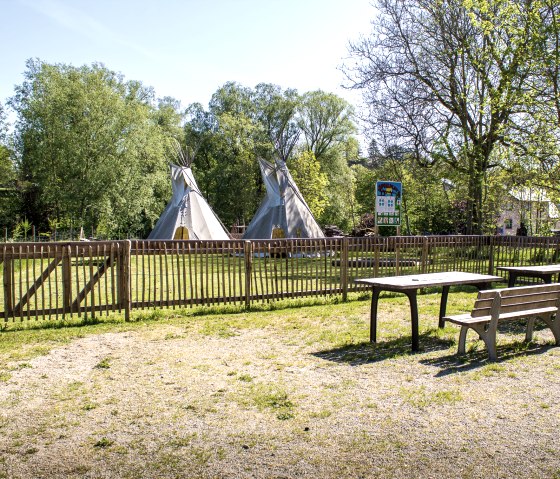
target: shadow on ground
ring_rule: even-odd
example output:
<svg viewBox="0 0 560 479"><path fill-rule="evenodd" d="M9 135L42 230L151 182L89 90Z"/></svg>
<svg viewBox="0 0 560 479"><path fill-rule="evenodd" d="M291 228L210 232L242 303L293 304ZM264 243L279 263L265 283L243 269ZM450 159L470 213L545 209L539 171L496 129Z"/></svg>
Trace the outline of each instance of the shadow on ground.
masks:
<svg viewBox="0 0 560 479"><path fill-rule="evenodd" d="M460 356L456 354L456 340L437 337L435 330L428 330L420 334L420 350L416 352L411 352L411 336L405 336L395 339L376 343L364 342L316 352L311 354L316 357L329 361L357 366L374 363L398 357L409 356L417 356L420 364L441 369L435 374L435 378L476 369L492 364L489 360L483 341L472 342L473 337L471 333L467 354ZM552 343L534 342L528 342L512 339L497 346L498 359L497 364L520 357L544 354L554 347ZM509 335L525 335L525 324L521 322L512 322L500 327L500 332ZM453 352L443 355L421 357L427 353L447 351L453 346ZM535 324L535 332L547 327Z"/></svg>
<svg viewBox="0 0 560 479"><path fill-rule="evenodd" d="M317 357L329 361L341 363L346 363L355 366L377 362L397 357L404 356L417 355L423 353L449 349L449 348L455 341L436 337L433 330L420 333L419 339L420 345L420 351L416 352L411 352L411 336L404 336L393 340L383 341L377 343L363 342L344 346L332 349L311 353Z"/></svg>
<svg viewBox="0 0 560 479"><path fill-rule="evenodd" d="M546 344L534 342L515 341L497 346L497 352L498 360L493 363L489 361L486 349L482 341L476 343L476 349L467 352L467 354L460 356L455 353L431 358L420 359L419 363L429 366L437 367L441 370L434 377L442 377L451 374L459 373L472 370L492 364L498 364L506 362L519 357L545 354L555 345L550 344Z"/></svg>

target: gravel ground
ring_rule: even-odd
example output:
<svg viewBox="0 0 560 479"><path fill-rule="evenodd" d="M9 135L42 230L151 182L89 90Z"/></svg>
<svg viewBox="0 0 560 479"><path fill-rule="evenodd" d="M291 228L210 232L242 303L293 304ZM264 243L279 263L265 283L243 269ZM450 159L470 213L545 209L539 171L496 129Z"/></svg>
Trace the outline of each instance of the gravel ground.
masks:
<svg viewBox="0 0 560 479"><path fill-rule="evenodd" d="M408 337L383 340L376 347L354 337L343 346L298 327L293 315L304 319L311 307L289 312L291 327L275 327L269 323L241 328L233 326L208 330L208 324L199 327L196 318L180 323L152 325L127 331L88 335L52 349L48 354L10 363L11 376L0 384L0 478L287 478L298 477L345 478L479 478L560 478L560 348L550 347L552 335L544 330L536 332L536 343L526 349L512 342L512 332L501 338L500 362L488 364L483 351L470 353L467 361L456 358L455 328L443 334L425 331L420 340L425 349L416 355L408 353ZM356 318L336 318L336 328L344 328L347 321L367 335L367 304L362 304ZM328 330L327 319L312 319L315 329ZM523 336L522 331L512 331L519 342Z"/></svg>

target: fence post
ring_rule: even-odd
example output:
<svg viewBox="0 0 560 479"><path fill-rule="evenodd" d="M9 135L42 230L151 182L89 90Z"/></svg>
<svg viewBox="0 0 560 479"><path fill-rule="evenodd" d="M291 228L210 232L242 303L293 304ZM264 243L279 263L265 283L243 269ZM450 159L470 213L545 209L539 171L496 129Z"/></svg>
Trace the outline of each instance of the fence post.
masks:
<svg viewBox="0 0 560 479"><path fill-rule="evenodd" d="M397 237L390 238L392 239L394 243L395 259L395 272L397 276L400 275L400 239L397 235Z"/></svg>
<svg viewBox="0 0 560 479"><path fill-rule="evenodd" d="M428 259L429 244L428 243L428 237L424 236L423 239L422 251L421 256L421 270L422 274L427 273Z"/></svg>
<svg viewBox="0 0 560 479"><path fill-rule="evenodd" d="M341 241L341 258L340 265L341 269L340 273L342 290L342 300L347 302L348 292L348 280L349 256L349 252L348 237L343 237Z"/></svg>
<svg viewBox="0 0 560 479"><path fill-rule="evenodd" d="M493 239L496 237L489 237L489 257L488 274L493 276L494 272L494 244L495 240Z"/></svg>
<svg viewBox="0 0 560 479"><path fill-rule="evenodd" d="M63 296L62 300L63 312L63 318L66 313L72 313L71 308L72 303L71 296L71 245L64 245L62 251L62 264Z"/></svg>
<svg viewBox="0 0 560 479"><path fill-rule="evenodd" d="M131 300L131 240L124 240L121 255L121 294L121 299L122 303L121 306L124 310L125 318L127 322L130 320Z"/></svg>
<svg viewBox="0 0 560 479"><path fill-rule="evenodd" d="M3 262L4 266L3 273L4 301L5 320L7 320L9 316L13 316L12 280L12 276L13 256L10 258L7 257L7 245L3 249Z"/></svg>
<svg viewBox="0 0 560 479"><path fill-rule="evenodd" d="M248 308L250 307L251 296L252 280L252 271L253 253L252 242L247 239L244 243L244 250L245 272L245 307Z"/></svg>

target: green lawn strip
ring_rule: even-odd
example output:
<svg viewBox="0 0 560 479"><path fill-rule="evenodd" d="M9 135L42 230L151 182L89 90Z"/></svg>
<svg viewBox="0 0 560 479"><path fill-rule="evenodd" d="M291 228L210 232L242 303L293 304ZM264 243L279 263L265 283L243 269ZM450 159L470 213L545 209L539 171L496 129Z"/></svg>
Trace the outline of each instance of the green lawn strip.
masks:
<svg viewBox="0 0 560 479"><path fill-rule="evenodd" d="M123 315L102 316L93 320L78 319L54 322L7 323L0 333L0 361L24 361L39 355L47 354L50 349L88 335L149 329L162 324L188 328L190 334L225 336L235 335L235 330L271 328L289 336L303 338L306 344L317 342L335 345L346 345L366 342L369 334L369 299L342 303L335 299L316 305L305 306L305 302L298 301L294 306L292 301L266 304L248 311L233 308L225 311L215 308L164 310L146 310L133 314L131 322L124 322ZM408 301L403 295L382 295L379 305L380 317L378 327L378 336L381 342L396 335L410 335L410 313ZM420 330L433 330L436 325L439 308L439 294L419 294ZM468 310L474 299L473 293L458 292L450 294L448 314ZM447 328L451 332L456 328Z"/></svg>

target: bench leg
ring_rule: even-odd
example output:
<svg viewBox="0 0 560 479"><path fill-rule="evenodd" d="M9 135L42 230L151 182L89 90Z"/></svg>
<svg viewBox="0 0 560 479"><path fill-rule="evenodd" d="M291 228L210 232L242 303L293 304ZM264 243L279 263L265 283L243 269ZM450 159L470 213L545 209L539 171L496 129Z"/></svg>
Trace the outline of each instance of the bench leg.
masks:
<svg viewBox="0 0 560 479"><path fill-rule="evenodd" d="M458 350L458 355L465 354L466 348L466 338L468 329L471 328L475 331L484 342L489 356L490 361L497 361L496 337L497 333L496 329L491 329L485 330L485 325L471 325L469 326L462 326L460 332Z"/></svg>
<svg viewBox="0 0 560 479"><path fill-rule="evenodd" d="M483 326L476 328L476 330L485 344L487 349L490 361L497 361L496 339L497 331L495 328L489 328L485 331Z"/></svg>
<svg viewBox="0 0 560 479"><path fill-rule="evenodd" d="M533 332L535 320L535 318L529 318L527 324L526 334L525 341L528 342L532 341L533 337Z"/></svg>
<svg viewBox="0 0 560 479"><path fill-rule="evenodd" d="M496 343L494 338L494 341L485 341L488 350L489 358L490 361L497 361L497 356Z"/></svg>
<svg viewBox="0 0 560 479"><path fill-rule="evenodd" d="M466 340L467 334L469 327L467 326L462 326L460 331L458 349L458 354L463 356L466 352Z"/></svg>
<svg viewBox="0 0 560 479"><path fill-rule="evenodd" d="M560 319L557 314L554 318L554 316L548 316L539 318L542 319L551 330L554 336L556 345L560 345Z"/></svg>

